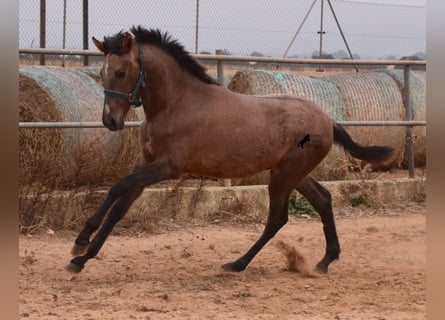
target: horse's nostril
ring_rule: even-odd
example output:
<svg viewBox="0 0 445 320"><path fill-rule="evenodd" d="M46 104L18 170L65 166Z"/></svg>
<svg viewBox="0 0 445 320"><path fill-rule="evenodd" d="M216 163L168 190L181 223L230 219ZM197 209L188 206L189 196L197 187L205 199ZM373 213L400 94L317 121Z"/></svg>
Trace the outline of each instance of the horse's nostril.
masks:
<svg viewBox="0 0 445 320"><path fill-rule="evenodd" d="M116 122L113 118L109 117L105 117L104 116L103 121L104 126L111 130L115 129L116 125Z"/></svg>
<svg viewBox="0 0 445 320"><path fill-rule="evenodd" d="M105 117L104 116L103 121L104 126L108 128L109 130L114 131L122 129L124 124L123 120L116 120L115 118L111 117Z"/></svg>

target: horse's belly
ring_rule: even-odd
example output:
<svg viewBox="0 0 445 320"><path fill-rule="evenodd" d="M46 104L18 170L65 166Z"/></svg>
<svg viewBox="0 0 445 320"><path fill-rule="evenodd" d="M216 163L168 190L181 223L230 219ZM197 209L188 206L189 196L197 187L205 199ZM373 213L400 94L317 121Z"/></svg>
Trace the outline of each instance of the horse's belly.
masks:
<svg viewBox="0 0 445 320"><path fill-rule="evenodd" d="M251 176L259 172L263 171L272 167L282 158L286 151L284 148L281 150L263 147L265 148L256 148L252 149L248 148L241 150L235 150L228 148L220 152L209 153L192 162L185 170L189 173L211 177L220 178L241 178Z"/></svg>

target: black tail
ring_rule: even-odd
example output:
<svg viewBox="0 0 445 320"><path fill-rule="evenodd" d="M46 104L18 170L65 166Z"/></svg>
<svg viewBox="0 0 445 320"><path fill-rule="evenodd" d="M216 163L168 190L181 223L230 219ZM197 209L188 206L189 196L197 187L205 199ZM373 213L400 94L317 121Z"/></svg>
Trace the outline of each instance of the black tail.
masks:
<svg viewBox="0 0 445 320"><path fill-rule="evenodd" d="M393 153L394 150L392 148L383 146L362 146L352 140L352 139L345 129L338 123L334 123L334 143L341 145L350 155L361 160L372 162L380 162L389 159Z"/></svg>

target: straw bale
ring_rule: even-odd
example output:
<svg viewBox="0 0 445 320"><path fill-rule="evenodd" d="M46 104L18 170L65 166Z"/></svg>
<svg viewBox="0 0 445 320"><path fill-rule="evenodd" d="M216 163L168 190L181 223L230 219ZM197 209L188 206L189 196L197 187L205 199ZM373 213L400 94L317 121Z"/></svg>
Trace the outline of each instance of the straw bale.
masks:
<svg viewBox="0 0 445 320"><path fill-rule="evenodd" d="M410 98L412 110L413 120L426 120L426 72L422 71L410 71ZM415 126L412 130L414 148L415 162L415 167L426 166L426 126ZM400 88L403 98L405 89L404 76L404 71L402 70L391 69L384 72L394 79ZM407 156L405 152L403 163L407 164Z"/></svg>
<svg viewBox="0 0 445 320"><path fill-rule="evenodd" d="M261 70L255 70L253 71L239 71L234 76L228 87L231 90L240 93L252 95L283 94L288 94L302 96L316 103L335 120L344 120L344 105L337 88L330 83L314 78L299 76L295 74L282 72Z"/></svg>
<svg viewBox="0 0 445 320"><path fill-rule="evenodd" d="M19 132L19 185L27 184L38 181L47 181L52 172L57 172L62 170L62 134L61 130L55 130L50 132L47 130L29 130L21 129ZM19 74L19 120L27 122L38 121L61 121L60 115L51 96L32 79L22 74ZM40 112L39 106L45 106L45 112Z"/></svg>
<svg viewBox="0 0 445 320"><path fill-rule="evenodd" d="M346 120L360 121L371 120L404 120L404 108L402 96L399 87L392 77L382 72L368 72L366 73L340 74L321 77L321 80L334 84L338 89L344 102L345 110L344 115ZM360 126L356 127L349 127L348 130L354 140L363 145L382 145L389 146L395 149L395 156L390 160L385 163L385 167L400 166L402 162L405 148L405 128L401 127L383 127Z"/></svg>
<svg viewBox="0 0 445 320"><path fill-rule="evenodd" d="M36 183L47 186L56 187L67 187L87 185L101 185L106 184L128 173L138 149L138 129L128 129L117 132L111 132L104 128L71 128L67 129L21 129L19 145L20 183ZM100 121L102 117L103 97L103 89L90 77L81 71L57 67L24 67L19 69L19 80L20 84L19 99L19 107L20 121ZM133 111L127 118L138 118Z"/></svg>

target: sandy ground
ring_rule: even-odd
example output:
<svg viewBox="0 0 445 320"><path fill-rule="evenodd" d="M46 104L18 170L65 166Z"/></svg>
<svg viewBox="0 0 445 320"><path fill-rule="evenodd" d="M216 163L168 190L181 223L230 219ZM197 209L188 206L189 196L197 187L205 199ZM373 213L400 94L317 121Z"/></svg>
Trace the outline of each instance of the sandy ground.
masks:
<svg viewBox="0 0 445 320"><path fill-rule="evenodd" d="M237 274L221 271L221 264L237 258L256 240L262 230L262 225L236 225L199 222L167 225L157 234L111 235L97 259L90 260L83 271L76 276L63 269L70 259L70 250L76 235L72 232L57 232L53 234L21 235L19 239L19 256L20 292L19 311L21 319L277 319L425 319L426 285L426 211L424 206L361 215L361 217L339 217L337 224L342 250L340 259L332 264L328 274L313 278L287 270L286 259L276 245L281 241L296 248L304 255L311 267L322 257L325 245L320 220L293 218L259 254L245 271Z"/></svg>

